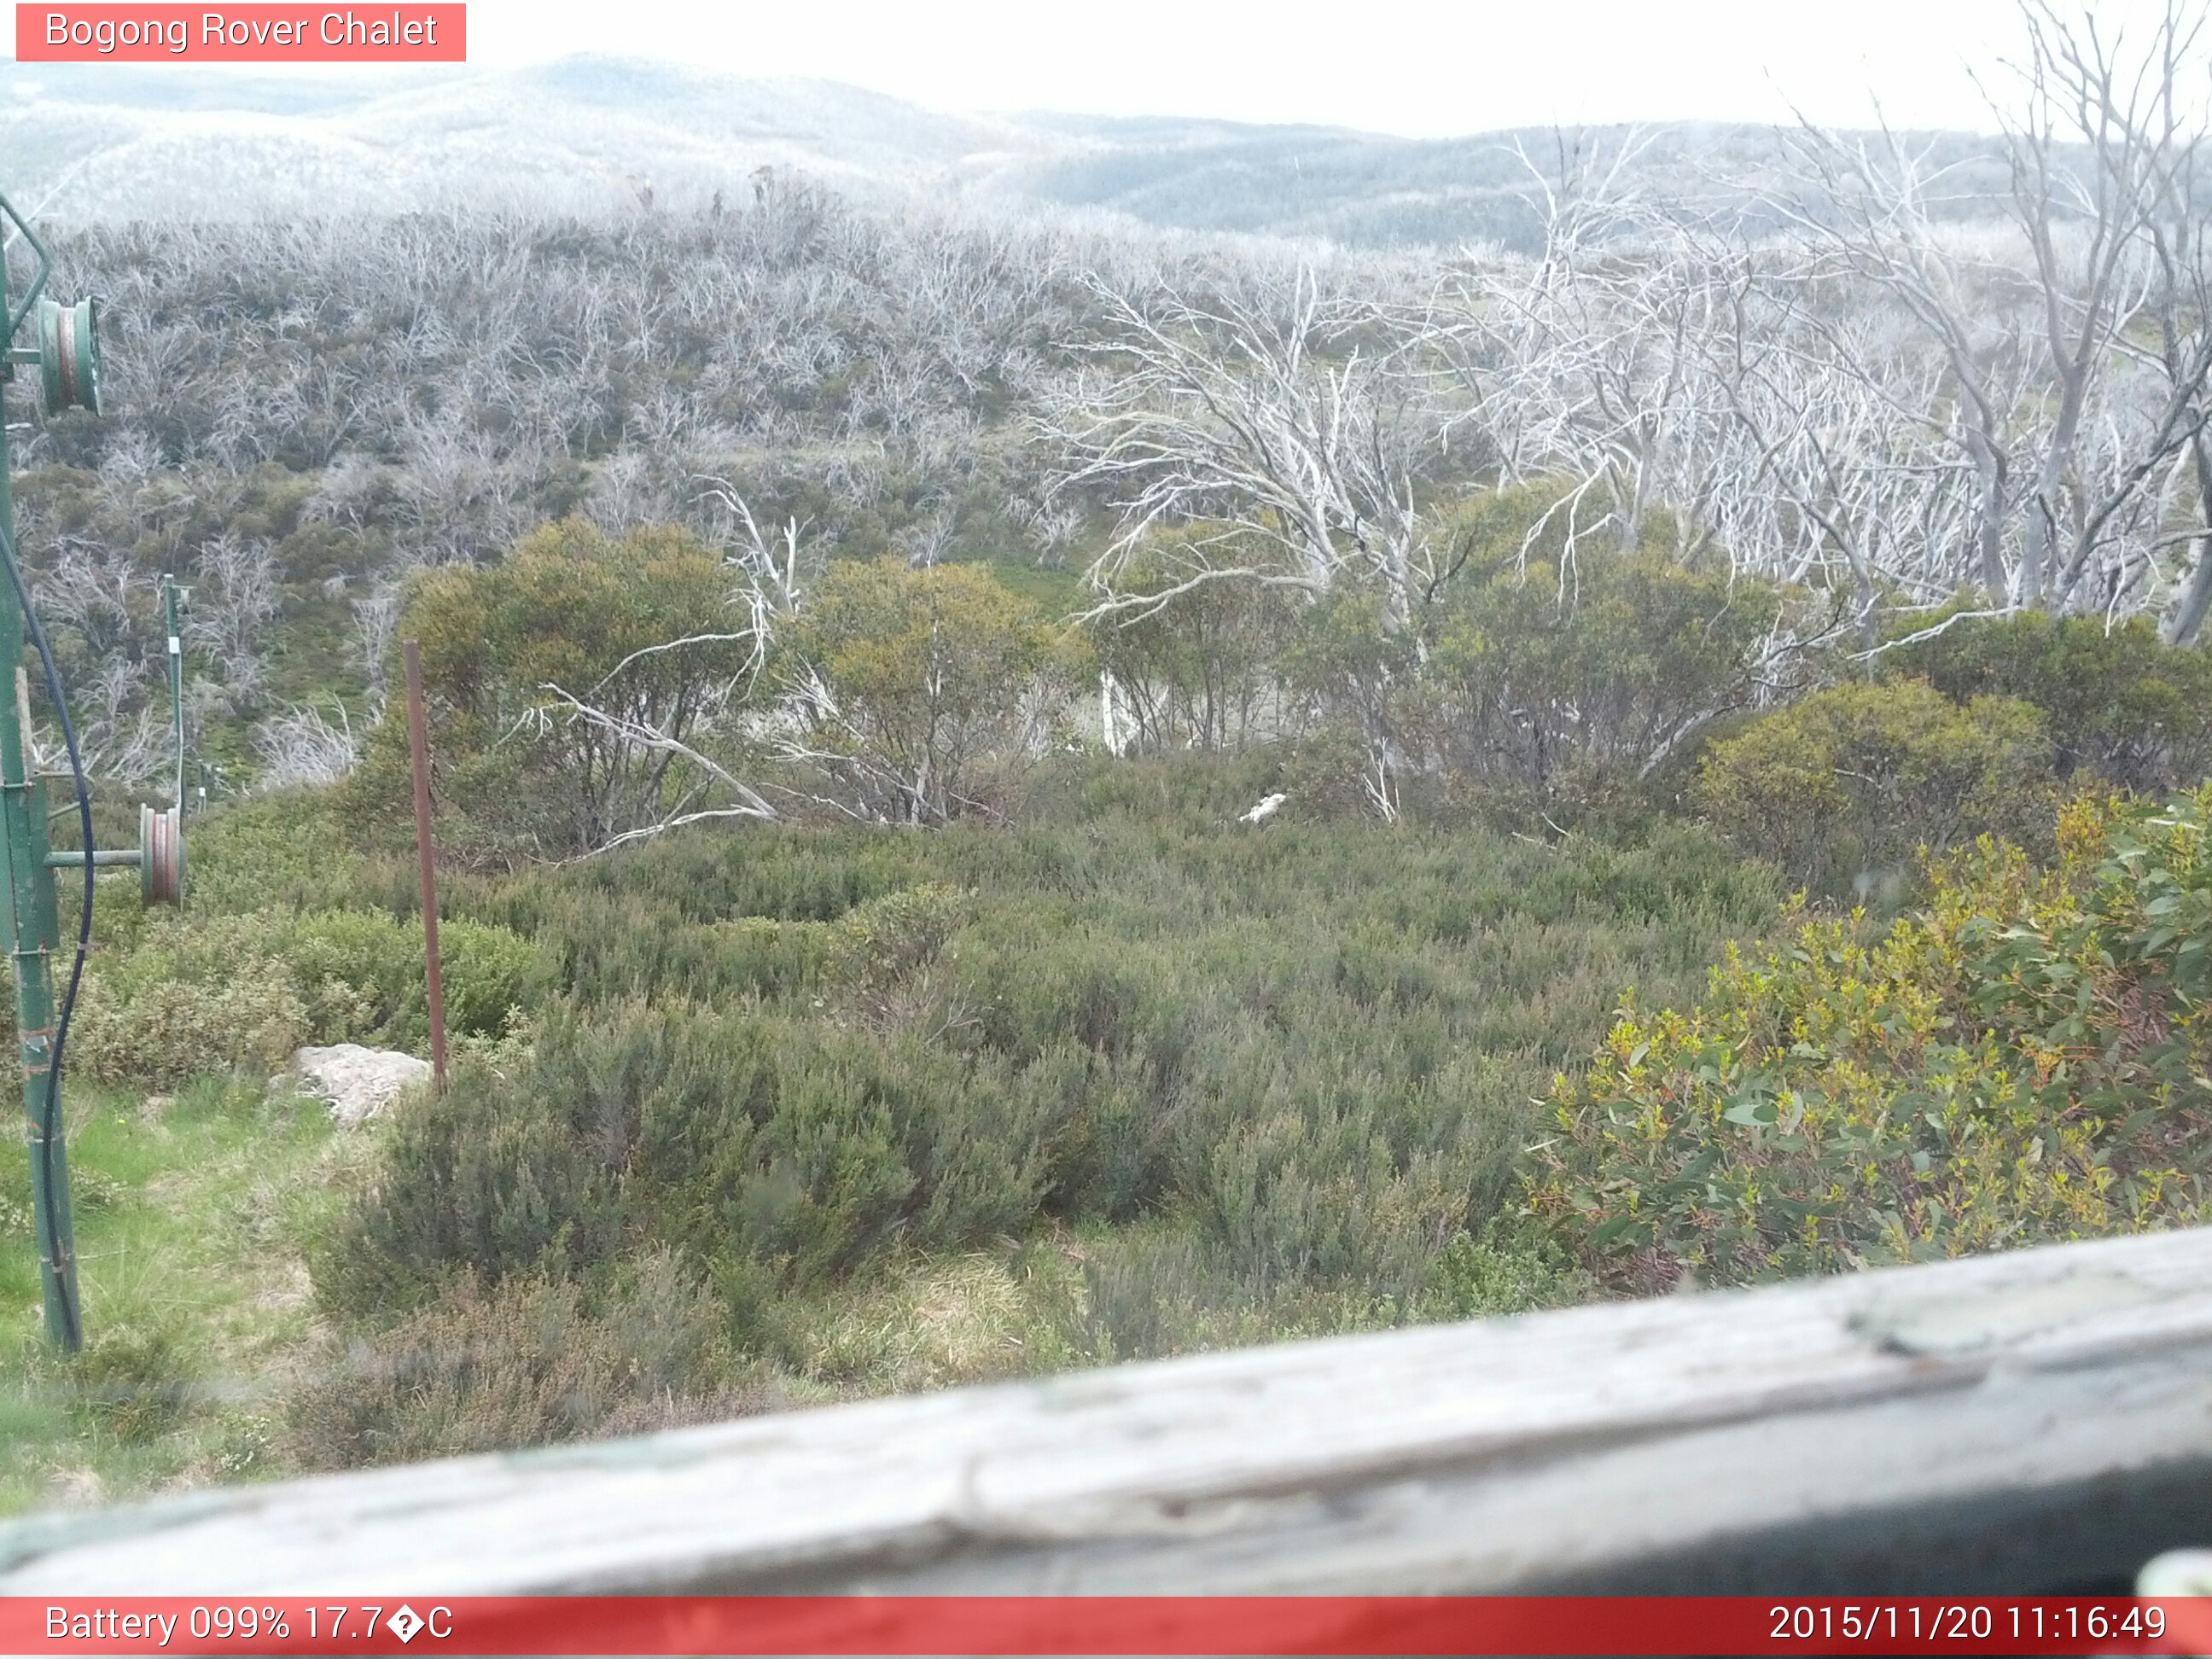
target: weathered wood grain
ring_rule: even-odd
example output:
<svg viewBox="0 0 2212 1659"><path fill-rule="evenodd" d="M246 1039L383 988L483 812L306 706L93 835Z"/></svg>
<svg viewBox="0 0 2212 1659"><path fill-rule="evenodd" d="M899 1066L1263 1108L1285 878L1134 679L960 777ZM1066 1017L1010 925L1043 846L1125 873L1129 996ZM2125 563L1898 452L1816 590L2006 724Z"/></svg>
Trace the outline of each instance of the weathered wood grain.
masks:
<svg viewBox="0 0 2212 1659"><path fill-rule="evenodd" d="M212 1492L98 1513L32 1518L0 1528L0 1592L477 1593L641 1589L1066 1592L1478 1591L1539 1589L2057 1588L2124 1583L2160 1547L2212 1540L2212 1231L2045 1249L1740 1293L1705 1294L1122 1367L1040 1382L782 1414L657 1437Z"/></svg>

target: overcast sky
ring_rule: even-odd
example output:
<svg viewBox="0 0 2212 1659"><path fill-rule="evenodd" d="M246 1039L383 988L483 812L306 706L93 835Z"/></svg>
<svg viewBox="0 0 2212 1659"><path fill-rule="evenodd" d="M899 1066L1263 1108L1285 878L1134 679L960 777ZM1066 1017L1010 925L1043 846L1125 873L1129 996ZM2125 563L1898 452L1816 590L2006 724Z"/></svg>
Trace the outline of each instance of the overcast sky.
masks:
<svg viewBox="0 0 2212 1659"><path fill-rule="evenodd" d="M1786 120L1791 103L1824 123L1863 125L1875 93L1893 123L1909 126L1987 126L1967 66L1993 71L2017 36L2014 0L1341 0L1326 6L1292 0L1115 0L1078 5L1027 0L791 0L705 5L696 0L471 0L471 59L495 68L588 50L660 58L741 75L801 75L848 82L952 112L1044 109L1120 114L1178 114L1267 122L1322 122L1415 136L1440 136L1522 125L1676 118ZM2140 0L2097 0L2100 17L2124 18Z"/></svg>

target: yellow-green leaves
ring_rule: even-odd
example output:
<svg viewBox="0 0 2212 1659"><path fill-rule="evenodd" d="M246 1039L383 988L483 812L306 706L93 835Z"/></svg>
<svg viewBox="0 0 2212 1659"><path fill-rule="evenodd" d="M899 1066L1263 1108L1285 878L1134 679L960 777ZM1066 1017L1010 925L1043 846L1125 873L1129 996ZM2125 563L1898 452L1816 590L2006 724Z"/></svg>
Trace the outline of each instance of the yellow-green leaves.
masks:
<svg viewBox="0 0 2212 1659"><path fill-rule="evenodd" d="M921 822L937 822L973 807L976 768L988 754L1015 759L1048 741L1066 708L1084 646L1042 617L979 566L954 564L915 570L894 559L834 563L803 612L792 635L792 662L819 688L808 704L811 744L879 817Z"/></svg>
<svg viewBox="0 0 2212 1659"><path fill-rule="evenodd" d="M2202 993L2212 918L2212 875L2200 857L2212 799L2212 787L2165 805L2075 801L2060 816L2061 857L2039 870L2017 850L1988 840L1927 866L1928 904L1883 930L1864 918L1801 918L1790 939L1753 961L1735 951L1713 972L1707 1001L1686 1014L1626 1012L1584 1075L1561 1080L1554 1103L1561 1133L1535 1149L1528 1199L1601 1276L1620 1288L1654 1288L1687 1270L1724 1283L2170 1224L2198 1216L2212 1109Z"/></svg>

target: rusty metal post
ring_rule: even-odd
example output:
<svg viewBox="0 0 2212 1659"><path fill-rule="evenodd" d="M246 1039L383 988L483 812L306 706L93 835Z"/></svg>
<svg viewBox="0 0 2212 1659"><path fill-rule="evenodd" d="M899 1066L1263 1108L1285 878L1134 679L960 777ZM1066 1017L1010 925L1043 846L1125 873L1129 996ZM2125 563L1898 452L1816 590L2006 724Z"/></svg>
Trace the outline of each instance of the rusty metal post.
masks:
<svg viewBox="0 0 2212 1659"><path fill-rule="evenodd" d="M442 1093L447 1084L448 1066L434 878L434 848L432 828L429 763L418 641L410 638L403 643L426 951L427 988L434 1089Z"/></svg>

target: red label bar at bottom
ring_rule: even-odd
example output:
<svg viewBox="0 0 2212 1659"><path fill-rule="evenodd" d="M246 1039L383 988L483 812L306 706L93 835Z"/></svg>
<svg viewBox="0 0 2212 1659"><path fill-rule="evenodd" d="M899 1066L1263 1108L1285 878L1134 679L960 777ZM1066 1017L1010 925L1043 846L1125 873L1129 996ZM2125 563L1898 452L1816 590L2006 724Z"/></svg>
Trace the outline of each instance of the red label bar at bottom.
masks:
<svg viewBox="0 0 2212 1659"><path fill-rule="evenodd" d="M13 1654L404 1655L1060 1656L1914 1654L2212 1654L2212 1598L2081 1598L830 1596L452 1597L398 1592L385 1596L0 1597L0 1652Z"/></svg>

